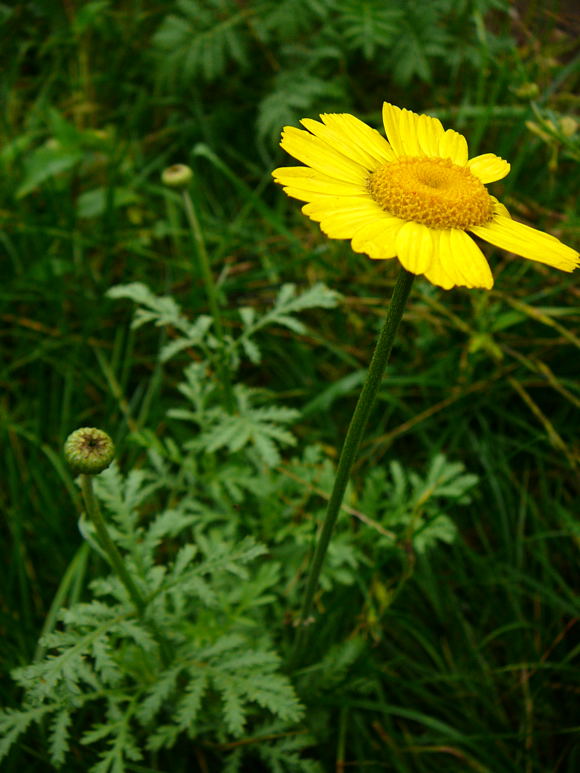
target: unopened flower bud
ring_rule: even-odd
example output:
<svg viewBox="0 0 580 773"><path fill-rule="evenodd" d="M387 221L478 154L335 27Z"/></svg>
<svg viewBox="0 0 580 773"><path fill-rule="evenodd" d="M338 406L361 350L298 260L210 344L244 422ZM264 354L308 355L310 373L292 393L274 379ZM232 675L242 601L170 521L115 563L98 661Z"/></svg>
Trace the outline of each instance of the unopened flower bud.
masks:
<svg viewBox="0 0 580 773"><path fill-rule="evenodd" d="M174 188L184 188L188 186L193 177L193 173L190 167L182 164L175 164L165 169L162 173L162 181L166 186Z"/></svg>
<svg viewBox="0 0 580 773"><path fill-rule="evenodd" d="M534 82L525 82L518 87L513 90L516 96L523 99L535 99L539 94L540 90L538 84Z"/></svg>
<svg viewBox="0 0 580 773"><path fill-rule="evenodd" d="M560 127L563 135L568 138L572 137L576 132L578 128L578 123L574 117L570 116L565 116L560 119Z"/></svg>
<svg viewBox="0 0 580 773"><path fill-rule="evenodd" d="M115 455L115 447L109 435L100 429L84 427L77 430L70 434L64 444L65 459L75 473L93 475L100 473L110 465Z"/></svg>

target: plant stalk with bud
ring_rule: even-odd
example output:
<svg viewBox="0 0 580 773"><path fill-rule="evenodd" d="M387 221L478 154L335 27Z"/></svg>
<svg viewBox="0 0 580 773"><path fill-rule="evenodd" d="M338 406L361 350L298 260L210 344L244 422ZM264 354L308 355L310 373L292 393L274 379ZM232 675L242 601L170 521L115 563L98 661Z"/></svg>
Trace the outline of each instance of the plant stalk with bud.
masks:
<svg viewBox="0 0 580 773"><path fill-rule="evenodd" d="M233 413L235 408L235 401L228 367L226 363L226 343L216 284L213 276L202 230L188 187L193 177L193 173L190 167L182 164L175 164L165 169L162 174L162 182L168 187L178 189L181 193L185 213L198 256L199 264L208 302L220 347L217 363L217 369L223 393L224 405L229 413Z"/></svg>

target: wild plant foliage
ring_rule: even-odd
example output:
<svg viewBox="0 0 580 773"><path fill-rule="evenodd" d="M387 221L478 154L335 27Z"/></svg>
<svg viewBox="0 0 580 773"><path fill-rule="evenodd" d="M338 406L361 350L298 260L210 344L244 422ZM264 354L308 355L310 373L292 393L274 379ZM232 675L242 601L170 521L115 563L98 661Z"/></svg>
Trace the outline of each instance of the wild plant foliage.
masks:
<svg viewBox="0 0 580 773"><path fill-rule="evenodd" d="M124 478L114 466L100 476L96 492L114 526L111 530L147 603L147 617L139 621L123 586L115 576L105 575L92 583L93 600L61 611L58 627L41 641L47 653L45 660L16 670L13 675L25 695L22 709L2 711L0 753L2 757L32 722L48 724L49 757L55 767L64 764L71 742L94 747L92 772L124 771L129 761L143 760L145 753L173 746L180 734L195 738L213 728L214 738L239 737L258 716L266 714L293 725L303 713L287 677L280 673L279 660L263 622L263 608L273 601L272 588L277 580L276 572L258 572L254 581L252 566L268 551L249 537L237 542L211 525L207 505L186 496L151 518L143 518L143 511L159 485L150 472L134 471ZM98 720L78 738L68 735L76 714L88 711Z"/></svg>
<svg viewBox="0 0 580 773"><path fill-rule="evenodd" d="M0 4L3 38L0 206L2 445L0 605L0 767L3 773L185 771L195 768L233 773L395 769L400 773L446 770L577 771L578 641L576 440L578 436L577 301L573 282L489 251L497 284L491 293L440 292L417 280L397 347L339 516L315 596L308 667L288 670L308 567L333 483L341 441L393 275L391 265L373 263L323 239L271 185L270 170L283 161L277 147L281 127L324 112L352 112L379 129L382 100L434 115L467 135L474 154L493 150L512 163L512 173L496 188L514 216L577 246L577 63L572 3L510 3L504 0L205 0L145 2L27 0ZM88 422L114 433L119 463L94 484L112 538L147 602L143 619L109 566L92 519L82 514L75 529L78 494L57 450L70 430ZM161 170L176 161L194 167L192 187L212 264L224 268L219 287L224 317L222 342L206 308L176 196L160 186ZM289 309L319 279L347 294L344 303ZM233 411L225 408L218 370L226 362L232 374ZM277 303L259 300L292 280L297 286Z"/></svg>
<svg viewBox="0 0 580 773"><path fill-rule="evenodd" d="M262 139L271 139L285 123L294 122L300 113L309 113L316 104L349 104L348 85L344 73L361 58L372 63L375 75L386 74L402 87L415 79L432 84L436 70L447 67L456 72L461 65L481 67L486 50L465 40L465 29L474 33L483 16L495 12L505 13L510 5L504 0L466 0L460 3L449 0L436 0L427 4L410 0L385 2L381 0L261 0L243 6L230 0L178 0L175 9L162 20L153 38L153 49L160 79L174 87L187 87L201 78L210 82L225 78L235 69L239 72L254 72L264 67L264 52L270 52L265 61L269 70L274 57L275 66L258 99L257 128ZM487 48L496 50L508 44L501 34L487 32ZM462 46L453 45L458 33L462 35ZM307 44L314 35L318 39L315 48Z"/></svg>
<svg viewBox="0 0 580 773"><path fill-rule="evenodd" d="M262 313L251 307L241 307L238 311L243 326L241 335L226 339L228 367L238 368L244 356L255 365L261 361L261 353L255 336L269 326L279 325L299 334L306 332L306 326L296 317L300 312L315 308L334 308L339 302L341 295L320 282L298 293L295 284L288 283L281 286L272 308ZM172 328L172 341L163 347L160 354L161 361L165 362L187 347L199 348L204 355L211 358L218 346L217 338L211 329L215 322L208 315L199 315L194 322L190 322L172 296L156 296L143 283L133 283L126 285L118 285L108 290L109 297L117 299L128 298L137 304L132 326L134 330L149 322L159 327Z"/></svg>
<svg viewBox="0 0 580 773"><path fill-rule="evenodd" d="M259 723L268 713L288 735L287 740L260 744L258 754L276 770L318 770L316 762L302 759L300 752L313 742L306 734L291 730L302 717L302 709L272 646L272 604L280 614L287 585L293 582L311 538L311 526L288 521L288 511L304 505L304 497L325 488L334 471L319 449L310 448L302 461L297 460L277 479L266 467L257 476L253 464L238 465L238 474L246 479L232 487L231 468L221 471L222 485L206 491L202 480L193 492L169 474L167 465L157 458L149 468L122 476L115 465L97 478L97 494L111 523L110 529L147 602L147 617L139 621L124 587L114 575L104 575L91 583L92 600L61 611L57 628L42 639L46 659L12 672L25 695L21 709L3 709L0 715L0 759L33 723L48 727L48 755L55 768L65 764L72 744L87 746L94 761L89 770L99 773L128 770L130 762L146 760L150 754L173 747L180 738L223 740L249 734L269 735ZM424 479L393 462L390 477L378 472L370 477L358 507L381 523L367 518L363 532L343 527L333 542L321 586L327 591L339 585L353 585L360 570L385 558L385 551L401 551L409 539L419 555L441 541L453 541L456 529L444 512L444 501L466 503L477 479L443 457L435 458ZM264 534L271 547L248 538L236 540L235 502L258 506L270 519ZM361 654L362 640L330 652L322 670L321 695L342 682L347 665ZM97 717L79 738L70 736L78 715ZM237 750L228 759L228 769L235 770L249 752ZM164 499L172 502L155 516L147 514ZM309 693L316 693L316 681L309 680ZM348 688L364 692L369 688L362 684ZM97 538L89 531L86 536L92 544ZM223 513L225 501L232 510Z"/></svg>
<svg viewBox="0 0 580 773"><path fill-rule="evenodd" d="M299 417L299 411L288 407L262 404L269 399L264 391L238 384L233 388L237 411L231 415L219 402L219 384L209 376L212 364L217 356L226 357L228 367L234 372L245 359L256 365L262 360L258 334L269 326L278 325L300 334L306 331L306 326L296 317L301 311L314 308L333 308L338 302L340 295L319 283L299 293L291 283L282 286L271 309L261 314L251 306L238 309L243 329L237 337L228 336L225 342L226 350L218 352L219 342L212 328L213 319L201 314L194 323L188 321L173 298L155 296L141 283L111 288L109 295L115 298L129 298L138 304L133 323L134 329L148 323L170 328L176 337L161 349L160 358L164 362L187 348L197 348L206 360L190 364L184 371L184 379L178 389L188 402L188 406L172 408L168 414L171 418L192 422L198 430L187 446L190 450L213 452L226 447L232 454L248 446L255 451L257 463L273 466L280 462L279 448L295 444L295 438L285 426Z"/></svg>
<svg viewBox="0 0 580 773"><path fill-rule="evenodd" d="M235 749L222 757L227 770L237 770L250 759L259 759L272 770L318 771L318 763L308 755L313 739L299 724L304 710L275 650L282 618L295 616L299 598L295 586L312 543L314 521L321 520L335 470L321 448L311 445L285 463L281 453L298 444L290 428L300 415L296 409L264 403L265 393L237 382L234 387L237 408L233 414L222 407L214 363L220 353L212 319L203 315L191 322L172 296L156 296L142 283L113 287L108 295L136 302L133 327L155 324L175 337L158 353L162 361L194 352L196 360L186 365L167 419L191 424L193 431L182 441L143 432L137 439L147 453L143 464L123 476L115 464L95 478L95 491L106 516L110 532L146 604L145 615L137 614L131 597L116 575L104 573L90 584L90 599L61 610L56 625L40 642L45 658L12 672L24 695L21 709L4 709L0 714L0 759L33 724L47 730L47 756L55 767L66 765L73 747L88 746L91 772L120 773L187 738L193 743L223 744L229 739L265 735L255 749ZM369 475L356 510L357 520L345 519L332 543L321 582L323 591L354 585L365 566L378 564L386 552L403 555L410 549L420 553L455 538L455 528L443 509L445 500L466 503L477 479L439 455L423 478L394 462L389 471L378 469ZM306 329L298 314L314 308L334 308L340 296L319 283L299 293L293 285L282 286L271 309L240 308L240 331L226 340L228 366L234 373L245 359L251 366L260 363L260 334L274 324L301 335ZM328 655L320 695L341 684L348 664L357 658L365 644L358 642ZM81 515L80 531L99 556L107 557L91 522ZM307 519L296 516L307 506L312 515ZM79 726L83 716L81 736L70 731Z"/></svg>

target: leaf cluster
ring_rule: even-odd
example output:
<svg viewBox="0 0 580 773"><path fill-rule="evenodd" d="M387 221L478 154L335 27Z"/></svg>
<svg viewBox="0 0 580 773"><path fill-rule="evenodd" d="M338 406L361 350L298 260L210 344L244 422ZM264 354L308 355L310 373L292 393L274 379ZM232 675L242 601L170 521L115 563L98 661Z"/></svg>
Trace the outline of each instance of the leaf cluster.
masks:
<svg viewBox="0 0 580 773"><path fill-rule="evenodd" d="M219 402L220 385L212 374L217 371L216 358L223 357L229 370L234 373L245 360L254 365L260 364L262 358L258 334L268 327L278 325L299 334L305 333L307 328L296 316L307 309L336 307L340 295L319 282L299 293L293 284L282 285L271 309L260 314L254 307L240 307L239 312L242 328L238 337L228 336L222 344L213 331L212 318L201 314L193 323L188 320L172 297L155 295L142 283L112 287L108 293L111 298L127 298L138 304L133 321L134 329L148 323L169 329L176 336L160 350L160 360L165 362L185 350L197 350L203 359L190 364L184 371L185 380L178 389L188 402L188 407L170 408L169 417L194 423L201 432L187 444L187 448L212 454L224 447L232 454L249 446L255 451L259 463L274 466L280 462L279 446L292 446L297 441L285 426L299 417L298 411L284 406L261 405L265 398L264 392L238 383L234 389L236 410L232 415Z"/></svg>
<svg viewBox="0 0 580 773"><path fill-rule="evenodd" d="M472 503L471 493L478 483L478 476L466 472L463 464L450 461L444 454L436 454L423 474L405 467L398 461L392 461L388 466L371 469L365 476L361 492L349 485L342 510L342 514L330 544L320 580L321 586L326 592L337 587L355 585L365 568L384 565L393 560L406 561L411 553L417 561L427 553L455 541L458 535L456 526L448 512ZM255 528L262 522L268 522L268 515L280 499L285 503L287 516L263 534L263 539L276 546L272 554L281 561L286 582L291 586L311 543L313 531L324 518L325 504L330 494L335 473L335 466L319 446L311 445L305 449L302 457L295 456L290 461L263 475L258 485L262 494L256 504L258 515Z"/></svg>
<svg viewBox="0 0 580 773"><path fill-rule="evenodd" d="M158 76L168 85L186 87L200 78L213 82L230 77L235 68L239 72L260 71L266 65L272 72L258 99L257 129L261 139L271 139L285 123L294 122L301 113L311 112L314 105L323 103L349 106L348 79L336 73L346 73L361 60L372 64L375 76L387 74L402 88L415 79L431 84L441 67L457 73L463 67L480 68L486 65L487 50L505 47L508 41L501 35L488 32L487 47L483 49L475 39L477 26L487 14L508 12L508 3L503 0L468 0L458 3L448 0L436 0L427 4L409 0L394 3L378 0L262 0L243 7L231 0L179 0L176 9L162 20L153 38ZM316 47L308 47L308 41L314 37L319 41Z"/></svg>
<svg viewBox="0 0 580 773"><path fill-rule="evenodd" d="M262 607L272 599L270 590L277 578L276 570L258 574L259 584L252 590L250 567L267 549L248 537L236 543L218 531L205 528L206 508L188 496L151 518L143 519L143 509L159 484L151 476L136 470L124 478L114 466L98 477L97 493L114 525L111 530L147 602L146 616L137 616L125 589L115 576L106 575L92 582L93 600L60 611L58 627L42 639L45 659L15 670L12 676L25 692L22 709L4 709L0 715L0 759L32 723L48 723L48 753L53 766L63 765L72 746L79 744L93 748L99 759L88 769L101 773L125 770L128 763L143 760L145 753L173 747L180 735L218 740L240 736L257 717L267 713L290 726L301 718L302 709L286 676L280 674L280 661L260 623L260 615L249 617L250 609ZM69 736L76 714L93 716L93 725L78 738Z"/></svg>

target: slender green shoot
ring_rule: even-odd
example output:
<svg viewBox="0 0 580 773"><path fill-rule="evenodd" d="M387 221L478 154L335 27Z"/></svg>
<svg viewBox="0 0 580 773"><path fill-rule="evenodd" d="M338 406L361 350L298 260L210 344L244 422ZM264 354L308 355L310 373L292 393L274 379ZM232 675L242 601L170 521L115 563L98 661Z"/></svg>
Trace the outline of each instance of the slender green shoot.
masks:
<svg viewBox="0 0 580 773"><path fill-rule="evenodd" d="M398 276L385 322L379 336L369 368L366 381L360 393L346 436L340 457L332 492L329 500L323 525L310 566L299 621L299 626L291 661L292 666L298 666L302 658L308 638L308 628L311 622L310 616L321 570L350 476L350 472L379 389L384 372L390 356L393 344L415 276L401 267Z"/></svg>
<svg viewBox="0 0 580 773"><path fill-rule="evenodd" d="M234 413L235 403L229 370L226 360L226 346L224 330L218 298L217 288L212 274L204 237L191 197L187 189L182 189L182 195L185 213L194 241L211 314L213 319L220 346L217 362L217 369L223 392L224 404L229 413Z"/></svg>

